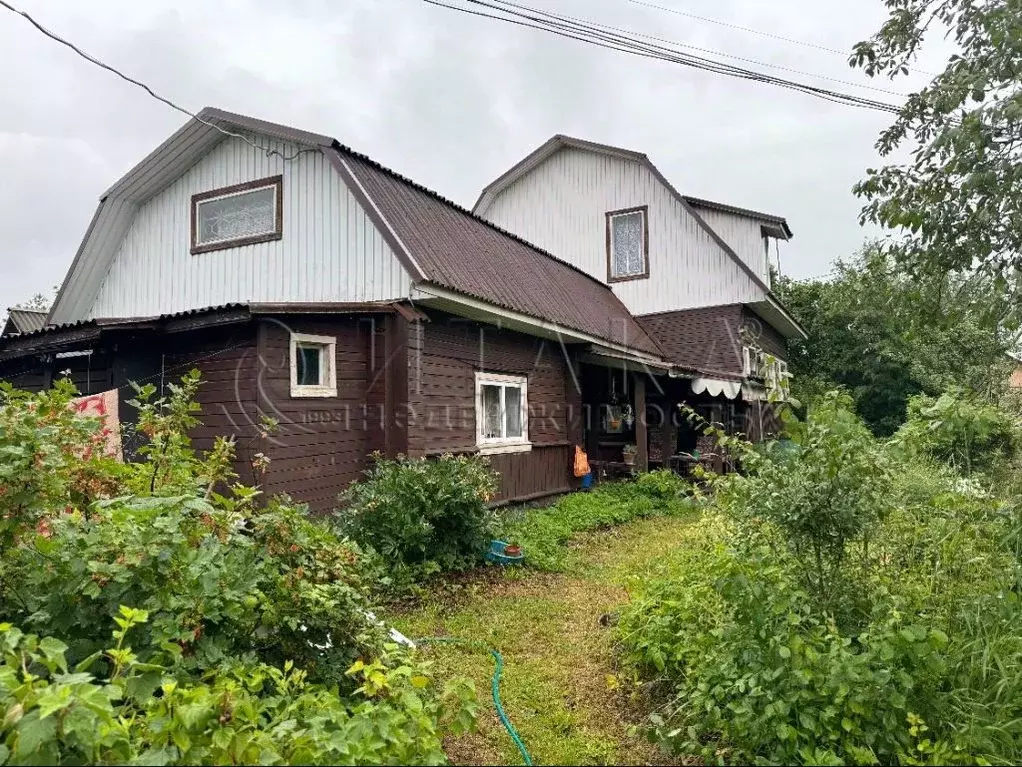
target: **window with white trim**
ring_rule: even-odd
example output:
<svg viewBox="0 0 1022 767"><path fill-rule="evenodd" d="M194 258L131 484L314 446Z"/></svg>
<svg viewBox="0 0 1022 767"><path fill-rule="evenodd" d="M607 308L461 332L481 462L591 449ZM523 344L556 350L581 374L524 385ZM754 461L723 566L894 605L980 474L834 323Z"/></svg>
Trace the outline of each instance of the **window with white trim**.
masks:
<svg viewBox="0 0 1022 767"><path fill-rule="evenodd" d="M607 213L608 281L632 279L648 277L648 254L647 209L643 207Z"/></svg>
<svg viewBox="0 0 1022 767"><path fill-rule="evenodd" d="M290 389L292 397L333 397L337 395L335 358L336 337L292 333L290 337Z"/></svg>
<svg viewBox="0 0 1022 767"><path fill-rule="evenodd" d="M524 451L532 448L528 438L527 376L507 375L476 372L475 377L477 444L482 453Z"/></svg>

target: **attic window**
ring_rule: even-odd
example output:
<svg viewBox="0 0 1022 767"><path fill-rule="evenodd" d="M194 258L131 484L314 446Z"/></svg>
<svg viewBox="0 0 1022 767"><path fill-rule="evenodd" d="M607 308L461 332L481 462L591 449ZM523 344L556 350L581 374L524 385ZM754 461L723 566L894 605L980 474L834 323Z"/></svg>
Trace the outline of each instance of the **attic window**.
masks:
<svg viewBox="0 0 1022 767"><path fill-rule="evenodd" d="M608 282L645 278L649 277L648 249L647 205L637 208L615 211L606 213L608 274Z"/></svg>
<svg viewBox="0 0 1022 767"><path fill-rule="evenodd" d="M194 195L191 200L191 253L194 254L276 240L282 238L282 176L276 176L201 193Z"/></svg>

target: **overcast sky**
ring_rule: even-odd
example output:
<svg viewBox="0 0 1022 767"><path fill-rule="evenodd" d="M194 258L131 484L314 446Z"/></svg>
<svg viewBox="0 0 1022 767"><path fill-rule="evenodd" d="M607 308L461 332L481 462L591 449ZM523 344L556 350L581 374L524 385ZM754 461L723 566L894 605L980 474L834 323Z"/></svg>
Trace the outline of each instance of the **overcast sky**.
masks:
<svg viewBox="0 0 1022 767"><path fill-rule="evenodd" d="M223 0L213 3L191 0L13 0L45 25L193 111L210 105L325 133L470 208L483 186L556 132L646 152L681 192L786 216L796 236L780 249L782 270L799 278L826 274L833 259L853 253L867 235L856 222L860 206L850 189L878 159L872 145L890 116L829 103L789 91L590 47L539 32L455 13L414 0ZM187 118L43 37L19 17L0 11L0 233L0 308L20 302L61 282L101 193ZM870 83L841 56L618 0L532 0L531 4L691 45L851 82ZM871 33L884 18L880 0L822 3L816 0L648 0L656 4L844 51ZM774 70L763 70L874 98L894 100L893 96ZM911 82L871 84L903 92Z"/></svg>

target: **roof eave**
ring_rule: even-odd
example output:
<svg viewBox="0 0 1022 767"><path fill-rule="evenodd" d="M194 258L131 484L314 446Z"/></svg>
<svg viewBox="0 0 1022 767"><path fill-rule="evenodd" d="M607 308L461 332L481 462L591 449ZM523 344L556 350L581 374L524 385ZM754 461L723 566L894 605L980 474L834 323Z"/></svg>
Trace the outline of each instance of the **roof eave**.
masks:
<svg viewBox="0 0 1022 767"><path fill-rule="evenodd" d="M615 340L596 336L589 332L559 324L549 320L497 305L484 299L469 295L435 283L423 283L416 286L413 304L416 301L472 318L488 320L492 318L508 328L563 342L589 344L621 353L638 362L645 362L656 367L670 367L670 363L662 356ZM647 335L647 339L655 347L655 341Z"/></svg>
<svg viewBox="0 0 1022 767"><path fill-rule="evenodd" d="M789 339L797 338L803 340L808 340L809 336L805 329L783 304L775 294L769 291L763 300L750 302L746 304L771 324L776 330Z"/></svg>

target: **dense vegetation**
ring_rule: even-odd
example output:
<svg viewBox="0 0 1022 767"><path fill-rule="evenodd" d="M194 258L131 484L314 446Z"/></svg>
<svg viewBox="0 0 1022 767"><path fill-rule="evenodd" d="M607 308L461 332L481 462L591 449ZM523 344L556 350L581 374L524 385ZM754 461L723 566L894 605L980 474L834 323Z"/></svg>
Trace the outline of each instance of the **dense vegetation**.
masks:
<svg viewBox="0 0 1022 767"><path fill-rule="evenodd" d="M1005 388L1010 370L1009 349L1015 336L1008 325L999 322L1005 307L984 285L971 283L964 278L945 275L926 280L915 278L872 244L849 261L837 261L829 278L803 281L781 279L776 287L786 304L809 331L810 339L790 341L789 356L793 390L798 398L812 397L839 385L853 397L856 411L875 434L888 437L905 422L909 398L921 394L936 397L950 387L958 387L983 398L996 398Z"/></svg>
<svg viewBox="0 0 1022 767"><path fill-rule="evenodd" d="M871 169L855 190L866 202L861 218L889 230L882 248L898 265L920 282L940 282L949 273L966 279L984 290L983 301L1001 306L1001 316L1017 328L1021 319L1019 296L1022 249L1022 188L1019 184L1022 86L1022 42L1019 6L1012 0L883 0L889 15L877 34L856 46L850 62L871 76L895 79L906 76L929 39L941 39L953 52L944 67L928 83L903 101L892 125L881 134L876 147L885 158L897 160L883 168Z"/></svg>
<svg viewBox="0 0 1022 767"><path fill-rule="evenodd" d="M232 472L234 445L223 438L204 456L195 455L185 434L194 422L197 375L190 375L164 399L156 400L151 386L138 390L139 430L148 438L141 463L123 464L107 456L99 422L79 415L69 405L74 390L62 381L51 391L35 395L0 388L0 616L0 739L0 763L438 763L445 760L440 741L446 729L462 730L472 722L473 692L457 679L440 689L420 663L392 644L368 616L368 586L379 579L374 557L285 499L257 504L258 490L238 484Z"/></svg>
<svg viewBox="0 0 1022 767"><path fill-rule="evenodd" d="M694 529L691 544L679 550L661 578L651 582L623 614L619 633L629 659L672 700L656 722L659 734L679 751L715 762L833 764L1018 762L1022 757L1022 608L1018 600L1022 577L1022 520L1015 505L999 498L992 479L1012 456L984 410L946 395L944 405L918 402L896 440L882 444L855 416L849 396L832 392L814 404L805 423L789 423L795 451L755 450L732 438L730 448L741 453L746 473L716 479L716 503ZM959 446L973 445L971 475L964 477ZM976 433L999 436L975 440Z"/></svg>

